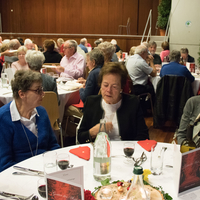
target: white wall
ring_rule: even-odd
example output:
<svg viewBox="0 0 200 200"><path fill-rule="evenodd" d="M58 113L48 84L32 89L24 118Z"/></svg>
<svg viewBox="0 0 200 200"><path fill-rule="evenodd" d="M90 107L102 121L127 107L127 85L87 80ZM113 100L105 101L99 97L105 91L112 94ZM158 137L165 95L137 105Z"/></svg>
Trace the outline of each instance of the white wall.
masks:
<svg viewBox="0 0 200 200"><path fill-rule="evenodd" d="M195 62L197 63L198 54L200 42L200 0L172 0L171 16L170 27L170 50L175 50L173 49L179 50L183 47L184 47L188 48L189 52L189 54L195 58ZM186 25L187 20L188 21L192 23L190 25Z"/></svg>

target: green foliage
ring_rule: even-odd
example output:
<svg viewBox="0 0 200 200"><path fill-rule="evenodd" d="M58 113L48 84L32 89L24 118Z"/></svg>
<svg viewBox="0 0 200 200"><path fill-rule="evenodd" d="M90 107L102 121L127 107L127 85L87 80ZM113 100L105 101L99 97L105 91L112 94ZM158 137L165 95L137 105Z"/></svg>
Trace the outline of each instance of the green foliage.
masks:
<svg viewBox="0 0 200 200"><path fill-rule="evenodd" d="M166 29L169 16L171 8L171 0L161 0L161 1L158 7L158 11L157 26L161 29Z"/></svg>

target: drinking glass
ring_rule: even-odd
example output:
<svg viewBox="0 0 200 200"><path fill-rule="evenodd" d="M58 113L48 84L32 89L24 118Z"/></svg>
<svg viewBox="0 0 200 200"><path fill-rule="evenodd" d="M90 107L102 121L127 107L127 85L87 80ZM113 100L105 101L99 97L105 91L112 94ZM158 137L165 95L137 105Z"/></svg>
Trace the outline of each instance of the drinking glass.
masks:
<svg viewBox="0 0 200 200"><path fill-rule="evenodd" d="M46 182L45 178L40 178L37 182L38 193L39 193L41 197L46 198Z"/></svg>
<svg viewBox="0 0 200 200"><path fill-rule="evenodd" d="M8 83L8 77L7 73L1 73L1 77L2 87L4 88L8 88L9 84Z"/></svg>
<svg viewBox="0 0 200 200"><path fill-rule="evenodd" d="M58 154L57 155L57 163L58 169L59 167L62 171L63 170L67 169L70 163L70 157L68 153L60 153Z"/></svg>
<svg viewBox="0 0 200 200"><path fill-rule="evenodd" d="M132 163L133 161L132 157L130 156L132 156L134 152L135 144L132 142L125 142L123 147L124 153L126 157L125 163Z"/></svg>
<svg viewBox="0 0 200 200"><path fill-rule="evenodd" d="M49 174L57 171L56 163L56 159L57 153L54 151L47 151L49 152L45 152L43 155L44 167L44 172L45 174Z"/></svg>
<svg viewBox="0 0 200 200"><path fill-rule="evenodd" d="M152 146L151 151L150 167L150 168L153 175L160 175L162 173L163 167L163 163L164 153L165 149L161 147L157 147L157 146L153 148Z"/></svg>

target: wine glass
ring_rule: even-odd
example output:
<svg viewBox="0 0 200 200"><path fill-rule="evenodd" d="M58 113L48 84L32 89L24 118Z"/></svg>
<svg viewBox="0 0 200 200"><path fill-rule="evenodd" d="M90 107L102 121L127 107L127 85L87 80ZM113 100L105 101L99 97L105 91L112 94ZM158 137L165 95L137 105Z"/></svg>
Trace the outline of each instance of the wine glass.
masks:
<svg viewBox="0 0 200 200"><path fill-rule="evenodd" d="M59 153L57 156L57 164L60 169L63 170L67 169L69 166L70 161L70 157L68 153Z"/></svg>
<svg viewBox="0 0 200 200"><path fill-rule="evenodd" d="M129 163L128 164L132 162L134 160L130 157L132 156L134 152L135 144L132 142L125 142L123 147L124 153L126 157L125 163Z"/></svg>
<svg viewBox="0 0 200 200"><path fill-rule="evenodd" d="M41 197L46 198L46 183L45 178L41 178L37 181L38 193L39 193Z"/></svg>

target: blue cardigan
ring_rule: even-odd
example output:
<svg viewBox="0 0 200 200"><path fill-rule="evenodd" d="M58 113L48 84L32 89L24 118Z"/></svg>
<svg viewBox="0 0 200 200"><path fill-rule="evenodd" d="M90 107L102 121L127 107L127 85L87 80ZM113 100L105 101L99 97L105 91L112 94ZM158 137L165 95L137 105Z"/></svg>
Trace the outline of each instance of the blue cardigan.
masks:
<svg viewBox="0 0 200 200"><path fill-rule="evenodd" d="M20 121L16 121L12 122L10 111L10 103L9 103L0 108L0 172L11 166L28 158L32 157L32 156L28 141L25 134ZM60 147L57 142L55 135L53 131L46 111L43 107L40 106L36 108L39 115L39 118L36 114L36 123L38 130L38 146L37 155L49 150L53 150ZM28 129L24 127L31 145L32 150L34 155L35 155L37 143L37 139L35 135Z"/></svg>
<svg viewBox="0 0 200 200"><path fill-rule="evenodd" d="M87 78L85 88L81 88L79 91L80 97L83 102L85 102L87 97L91 95L97 95L99 91L98 80L99 73L102 67L102 66L99 65L95 67L89 74Z"/></svg>

